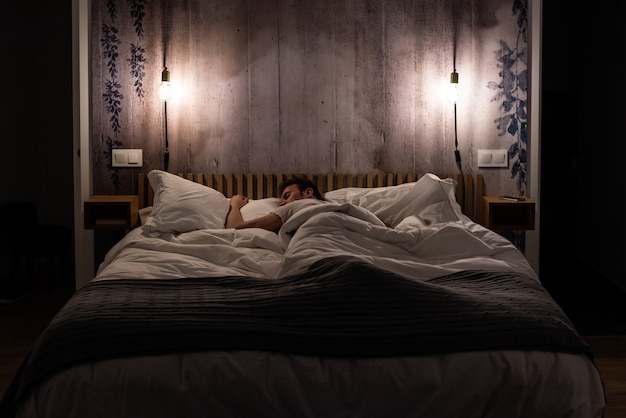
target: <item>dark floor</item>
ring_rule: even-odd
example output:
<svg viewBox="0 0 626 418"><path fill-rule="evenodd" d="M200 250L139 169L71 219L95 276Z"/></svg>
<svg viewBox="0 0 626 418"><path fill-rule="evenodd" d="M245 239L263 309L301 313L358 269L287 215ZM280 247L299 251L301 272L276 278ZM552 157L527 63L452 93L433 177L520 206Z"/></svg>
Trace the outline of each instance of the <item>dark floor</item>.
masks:
<svg viewBox="0 0 626 418"><path fill-rule="evenodd" d="M16 269L5 257L0 256L0 305L14 303L34 294L45 298L45 294L56 294L60 292L64 294L72 294L75 288L74 263L69 260L64 264L57 258L37 258L29 265L26 259L21 259Z"/></svg>

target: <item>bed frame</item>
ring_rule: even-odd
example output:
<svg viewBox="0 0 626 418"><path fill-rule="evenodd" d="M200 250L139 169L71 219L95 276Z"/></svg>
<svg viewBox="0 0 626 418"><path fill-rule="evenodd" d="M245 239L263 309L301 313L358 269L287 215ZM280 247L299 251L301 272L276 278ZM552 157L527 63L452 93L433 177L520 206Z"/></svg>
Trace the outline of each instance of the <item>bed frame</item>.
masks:
<svg viewBox="0 0 626 418"><path fill-rule="evenodd" d="M321 193L345 187L379 187L392 186L415 181L422 177L425 173L397 173L353 174L255 174L251 173L245 174L183 173L177 175L213 188L221 192L228 197L238 194L244 195L252 199L258 199L277 196L279 186L281 182L294 176L304 176L312 180L317 186ZM464 212L467 216L474 220L478 218L478 200L483 194L484 187L482 175L478 174L475 179L471 174L436 174L441 178L454 178L457 182L456 197ZM138 174L138 184L139 208L153 205L154 192L144 172Z"/></svg>

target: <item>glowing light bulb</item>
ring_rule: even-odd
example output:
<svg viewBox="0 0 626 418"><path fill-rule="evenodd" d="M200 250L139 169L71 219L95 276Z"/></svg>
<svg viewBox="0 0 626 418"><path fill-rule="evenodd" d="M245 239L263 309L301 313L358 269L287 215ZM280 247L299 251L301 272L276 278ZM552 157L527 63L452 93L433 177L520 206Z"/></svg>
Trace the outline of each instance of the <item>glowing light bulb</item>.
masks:
<svg viewBox="0 0 626 418"><path fill-rule="evenodd" d="M171 94L170 73L167 69L168 68L165 68L162 73L162 80L161 85L159 89L159 95L161 99L165 101L169 99Z"/></svg>
<svg viewBox="0 0 626 418"><path fill-rule="evenodd" d="M447 99L452 102L456 102L460 99L461 93L459 86L458 77L458 73L455 71L453 71L450 76L450 83L447 89L446 94Z"/></svg>

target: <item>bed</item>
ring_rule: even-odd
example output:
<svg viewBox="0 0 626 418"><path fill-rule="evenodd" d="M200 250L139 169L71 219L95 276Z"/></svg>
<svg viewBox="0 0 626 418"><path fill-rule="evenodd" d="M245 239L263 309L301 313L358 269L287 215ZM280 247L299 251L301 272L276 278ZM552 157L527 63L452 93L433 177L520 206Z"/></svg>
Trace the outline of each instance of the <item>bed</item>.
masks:
<svg viewBox="0 0 626 418"><path fill-rule="evenodd" d="M155 169L146 175L150 183L142 193L141 226L133 229L108 252L94 279L74 294L33 346L0 404L1 417L462 417L602 417L605 405L604 388L590 349L545 289L521 252L506 239L473 221L462 208L471 199L465 193L459 204L458 181L428 173L402 182L358 183L359 188L328 180L324 204L307 207L286 220L278 234L258 229L224 229L229 198L237 189L214 187L216 179L195 181ZM240 185L249 183L255 199L241 209L245 220L269 212L278 206L273 183L257 186L239 176Z"/></svg>

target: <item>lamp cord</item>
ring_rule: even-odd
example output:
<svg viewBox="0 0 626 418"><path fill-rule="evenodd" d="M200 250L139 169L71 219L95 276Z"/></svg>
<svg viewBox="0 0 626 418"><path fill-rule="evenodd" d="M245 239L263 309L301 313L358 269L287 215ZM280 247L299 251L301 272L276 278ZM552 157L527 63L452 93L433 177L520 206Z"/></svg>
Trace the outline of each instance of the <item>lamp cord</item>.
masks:
<svg viewBox="0 0 626 418"><path fill-rule="evenodd" d="M461 175L462 189L462 201L461 199L462 205L463 209L465 205L465 179L462 168L460 151L458 149L458 140L457 117L457 109L456 102L454 102L454 123L455 145L455 151L454 151L456 163Z"/></svg>
<svg viewBox="0 0 626 418"><path fill-rule="evenodd" d="M168 131L167 109L167 101L164 101L164 120L165 138L165 142L164 163L164 171L168 172L169 160L169 152Z"/></svg>

